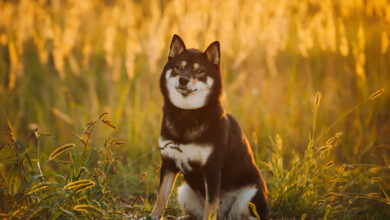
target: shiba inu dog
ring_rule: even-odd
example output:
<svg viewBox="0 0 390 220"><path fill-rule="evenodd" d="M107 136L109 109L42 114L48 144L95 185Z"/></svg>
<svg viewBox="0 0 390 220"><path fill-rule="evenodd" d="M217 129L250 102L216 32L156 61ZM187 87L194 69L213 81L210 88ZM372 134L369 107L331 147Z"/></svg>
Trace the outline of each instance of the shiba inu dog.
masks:
<svg viewBox="0 0 390 220"><path fill-rule="evenodd" d="M221 103L222 83L220 68L220 45L218 41L211 43L204 52L194 49L187 49L182 39L174 34L170 47L168 59L160 78L160 87L164 98L163 117L159 142L161 149L162 164L160 174L160 185L156 203L151 215L155 219L161 219L179 171L183 174L185 182L178 190L178 201L182 209L194 219L230 219L234 220L247 219L256 219L255 215L256 211L262 219L269 219L269 213L266 201L266 185L255 163L250 146L237 121L230 115L225 113ZM250 201L257 207L255 212L249 206Z"/></svg>

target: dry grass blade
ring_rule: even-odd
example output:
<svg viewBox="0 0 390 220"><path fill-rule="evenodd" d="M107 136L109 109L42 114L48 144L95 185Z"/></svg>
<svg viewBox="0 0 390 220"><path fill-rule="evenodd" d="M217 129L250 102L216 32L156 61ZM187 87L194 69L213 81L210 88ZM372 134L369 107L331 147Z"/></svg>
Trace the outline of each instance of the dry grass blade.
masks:
<svg viewBox="0 0 390 220"><path fill-rule="evenodd" d="M183 152L180 148L180 147L176 145L177 146L171 146L170 148L175 150L181 153Z"/></svg>
<svg viewBox="0 0 390 220"><path fill-rule="evenodd" d="M380 197L378 193L372 192L374 193L371 193L367 194L367 197L370 198L376 198Z"/></svg>
<svg viewBox="0 0 390 220"><path fill-rule="evenodd" d="M334 192L329 192L327 196L330 197L328 196L333 196L337 197L341 196L341 194Z"/></svg>
<svg viewBox="0 0 390 220"><path fill-rule="evenodd" d="M82 175L80 174L87 173L89 175L90 174L87 168L83 166L82 168L81 166L79 173L77 177L78 178Z"/></svg>
<svg viewBox="0 0 390 220"><path fill-rule="evenodd" d="M88 196L86 195L83 196L77 199L77 202L79 202L83 200L87 200L88 198Z"/></svg>
<svg viewBox="0 0 390 220"><path fill-rule="evenodd" d="M41 208L40 208L34 211L28 218L29 219L36 219L33 217L36 217L38 213L39 213L44 210L48 208L43 207Z"/></svg>
<svg viewBox="0 0 390 220"><path fill-rule="evenodd" d="M370 95L369 100L373 100L382 95L384 91L383 87L382 89L379 90L375 92Z"/></svg>
<svg viewBox="0 0 390 220"><path fill-rule="evenodd" d="M27 209L27 206L23 206L21 207L15 211L11 213L12 216L16 216L20 213L21 213Z"/></svg>
<svg viewBox="0 0 390 220"><path fill-rule="evenodd" d="M71 134L76 138L81 142L83 142L81 143L85 146L86 145L86 141L81 137L74 133Z"/></svg>
<svg viewBox="0 0 390 220"><path fill-rule="evenodd" d="M251 202L248 203L248 204L250 208L254 215L255 215L256 219L260 219L260 216L256 209L256 206Z"/></svg>
<svg viewBox="0 0 390 220"><path fill-rule="evenodd" d="M64 152L65 152L75 147L75 144L67 144L63 145L58 148L52 152L49 156L49 161L55 159L56 157Z"/></svg>

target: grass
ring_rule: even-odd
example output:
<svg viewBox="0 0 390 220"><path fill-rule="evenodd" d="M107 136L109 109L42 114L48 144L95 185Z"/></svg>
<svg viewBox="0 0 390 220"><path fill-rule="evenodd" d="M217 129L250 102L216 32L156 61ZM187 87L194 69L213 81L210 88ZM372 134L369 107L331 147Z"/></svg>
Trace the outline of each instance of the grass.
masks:
<svg viewBox="0 0 390 220"><path fill-rule="evenodd" d="M117 160L111 148L121 146L123 142L110 137L99 147L91 147L88 141L94 126L98 121L110 126L113 125L106 120L101 115L98 120L88 123L81 139L82 144L77 147L72 143L59 146L50 155L40 154L40 139L52 138L59 145L55 137L49 134L40 134L35 130L24 145L15 138L12 127L8 122L7 126L9 141L7 145L7 161L1 165L7 171L1 175L1 202L2 218L38 219L43 218L51 219L62 218L99 218L103 217L110 218L118 218L122 216L120 202L112 192L110 181L115 172ZM48 173L42 168L51 164L63 167L64 172Z"/></svg>
<svg viewBox="0 0 390 220"><path fill-rule="evenodd" d="M0 109L0 134L0 218L20 219L44 217L49 219L62 218L126 218L146 216L152 208L156 195L160 162L157 143L161 119L162 98L159 89L158 78L166 59L168 45L174 33L180 34L189 47L203 48L215 39L221 41L224 88L223 101L227 111L236 117L247 136L269 189L268 195L272 218L384 219L389 217L390 173L389 109L390 105L389 21L390 9L386 1L235 1L132 1L122 0L114 1L0 1ZM181 214L174 194L169 203L166 214L176 216Z"/></svg>

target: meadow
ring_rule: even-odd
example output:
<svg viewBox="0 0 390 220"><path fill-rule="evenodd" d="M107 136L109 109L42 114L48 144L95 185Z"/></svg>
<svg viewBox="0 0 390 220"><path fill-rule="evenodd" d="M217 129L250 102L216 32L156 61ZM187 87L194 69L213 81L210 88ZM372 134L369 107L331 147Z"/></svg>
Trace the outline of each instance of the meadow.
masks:
<svg viewBox="0 0 390 220"><path fill-rule="evenodd" d="M160 155L157 144L162 116L163 101L159 88L159 77L167 58L169 44L174 33L181 35L188 47L203 49L215 39L221 42L224 88L223 102L226 110L237 118L246 134L268 187L268 200L273 219L390 219L390 2L386 0L272 0L201 0L197 1L175 0L82 0L0 0L0 219L136 219L148 215L155 201L159 180ZM177 204L174 191L165 213L172 216L182 215Z"/></svg>

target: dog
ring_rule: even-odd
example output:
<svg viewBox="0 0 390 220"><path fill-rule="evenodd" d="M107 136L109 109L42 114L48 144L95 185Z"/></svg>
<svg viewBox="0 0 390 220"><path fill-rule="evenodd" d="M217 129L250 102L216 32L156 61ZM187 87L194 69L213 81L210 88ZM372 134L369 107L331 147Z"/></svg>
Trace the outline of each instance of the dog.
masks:
<svg viewBox="0 0 390 220"><path fill-rule="evenodd" d="M237 121L230 114L226 114L221 103L222 87L222 75L220 69L220 45L218 41L211 43L204 52L196 49L187 49L183 41L178 35L174 35L170 46L168 59L160 78L160 88L164 98L163 115L159 144L161 152L162 162L160 173L160 184L156 203L150 215L154 219L161 219L179 172L183 175L185 183L178 188L178 201L181 209L193 219L230 219L234 220L247 219L256 219L256 215L262 219L269 219L269 212L266 201L267 190L266 185L255 162L250 146ZM254 204L256 212L248 204Z"/></svg>

